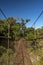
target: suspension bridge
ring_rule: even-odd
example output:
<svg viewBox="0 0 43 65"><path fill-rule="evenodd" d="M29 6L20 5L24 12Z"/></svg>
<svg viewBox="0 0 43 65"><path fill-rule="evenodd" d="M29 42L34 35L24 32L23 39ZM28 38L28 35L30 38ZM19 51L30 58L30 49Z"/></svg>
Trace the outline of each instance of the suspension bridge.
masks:
<svg viewBox="0 0 43 65"><path fill-rule="evenodd" d="M25 40L26 39L22 38L16 43L17 45L17 52L16 56L15 56L13 61L14 61L13 65L32 65L32 62L29 55L26 51L25 46ZM9 48L9 39L12 39L9 37L10 31L10 26L8 24L8 37L7 38L3 36L0 36L0 38L7 39L8 39L8 50ZM35 29L35 25L37 21L43 13L43 10L38 17L32 25L31 28L33 25ZM43 39L43 36L39 38L36 38L36 34L34 29L35 40L34 38L35 42L37 39ZM3 11L2 10L1 8L0 11L5 18L6 20L7 18ZM9 65L9 61L8 59L7 65ZM31 40L33 40L32 38ZM0 25L1 25L1 24L0 23ZM7 51L7 53L8 53L8 52ZM8 57L9 57L9 56L8 55Z"/></svg>

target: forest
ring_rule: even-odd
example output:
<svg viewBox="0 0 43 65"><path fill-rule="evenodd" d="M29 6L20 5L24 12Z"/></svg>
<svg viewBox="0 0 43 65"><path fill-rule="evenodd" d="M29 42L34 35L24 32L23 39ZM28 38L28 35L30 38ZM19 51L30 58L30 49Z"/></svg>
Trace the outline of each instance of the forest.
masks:
<svg viewBox="0 0 43 65"><path fill-rule="evenodd" d="M26 27L26 25L29 21L30 23L30 19L23 20L25 19L21 18L18 18L18 19L11 17L10 17L7 19L0 20L0 65L7 65L8 55L9 54L10 56L10 61L9 65L13 65L13 61L14 57L16 54L16 49L17 49L15 41L17 41L21 39L22 38L24 38L26 42L25 46L27 51L28 54L29 52L31 60L33 65L43 65L43 26L40 28L34 29L36 28L30 27ZM9 49L8 46L8 39L9 41ZM9 52L8 54L7 51Z"/></svg>

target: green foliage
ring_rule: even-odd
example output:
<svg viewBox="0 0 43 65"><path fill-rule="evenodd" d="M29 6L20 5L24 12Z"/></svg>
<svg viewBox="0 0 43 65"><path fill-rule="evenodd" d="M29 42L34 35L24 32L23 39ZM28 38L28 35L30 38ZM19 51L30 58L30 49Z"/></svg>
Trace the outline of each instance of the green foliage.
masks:
<svg viewBox="0 0 43 65"><path fill-rule="evenodd" d="M8 49L6 53L2 53L4 54L0 57L0 65L7 65L8 61L9 60L10 60L9 63L9 65L13 65L14 62L13 61L15 55L13 51L11 50L13 49Z"/></svg>
<svg viewBox="0 0 43 65"><path fill-rule="evenodd" d="M6 48L2 46L0 46L0 56L5 53L6 53Z"/></svg>

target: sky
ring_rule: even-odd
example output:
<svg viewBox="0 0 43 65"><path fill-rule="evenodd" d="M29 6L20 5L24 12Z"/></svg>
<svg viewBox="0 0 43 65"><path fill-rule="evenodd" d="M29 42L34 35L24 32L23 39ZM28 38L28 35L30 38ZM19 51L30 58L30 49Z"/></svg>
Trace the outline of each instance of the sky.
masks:
<svg viewBox="0 0 43 65"><path fill-rule="evenodd" d="M0 7L3 11L8 19L8 17L12 17L16 18L17 17L25 19L30 19L30 22L26 24L27 27L31 27L34 22L43 10L43 0L0 0ZM43 13L38 20L36 24L36 28L38 28L42 26L43 26ZM4 19L4 17L0 11L0 19Z"/></svg>

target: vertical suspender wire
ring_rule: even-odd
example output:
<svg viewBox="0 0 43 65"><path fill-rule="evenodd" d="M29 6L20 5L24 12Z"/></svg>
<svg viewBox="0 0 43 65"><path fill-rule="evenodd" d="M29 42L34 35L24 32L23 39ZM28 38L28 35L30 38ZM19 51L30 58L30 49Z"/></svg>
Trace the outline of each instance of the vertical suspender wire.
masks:
<svg viewBox="0 0 43 65"><path fill-rule="evenodd" d="M10 61L9 49L10 39L9 41L10 37L10 24L8 22L8 52L7 50L8 56L8 64L6 65L9 65Z"/></svg>

